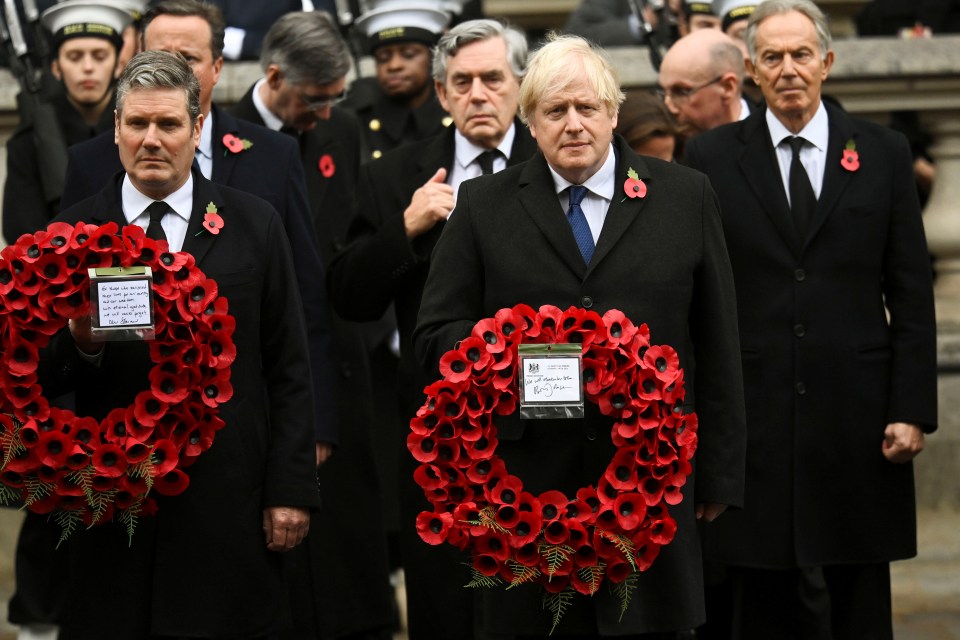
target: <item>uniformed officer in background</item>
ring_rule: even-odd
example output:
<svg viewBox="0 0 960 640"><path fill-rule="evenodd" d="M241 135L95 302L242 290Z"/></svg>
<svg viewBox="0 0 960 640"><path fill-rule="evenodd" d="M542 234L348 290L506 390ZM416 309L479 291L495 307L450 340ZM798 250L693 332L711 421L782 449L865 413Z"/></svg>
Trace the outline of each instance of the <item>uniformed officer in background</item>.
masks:
<svg viewBox="0 0 960 640"><path fill-rule="evenodd" d="M362 157L366 160L379 158L382 154L402 144L426 139L438 133L452 121L437 99L431 76L431 49L449 23L450 13L437 9L437 3L382 0L357 20L355 25L366 38L368 52L374 57L377 76L357 79L351 86L348 99L342 106L351 110L361 119L365 149Z"/></svg>

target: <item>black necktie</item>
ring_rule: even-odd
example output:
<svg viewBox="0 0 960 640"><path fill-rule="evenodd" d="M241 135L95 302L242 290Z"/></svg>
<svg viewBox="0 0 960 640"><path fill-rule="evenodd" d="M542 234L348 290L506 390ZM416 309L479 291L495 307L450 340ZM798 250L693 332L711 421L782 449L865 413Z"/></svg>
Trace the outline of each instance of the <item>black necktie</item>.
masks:
<svg viewBox="0 0 960 640"><path fill-rule="evenodd" d="M801 238L805 238L808 226L813 217L816 207L816 197L810 181L800 159L800 151L806 141L803 137L794 136L787 139L792 151L792 157L789 175L789 184L791 208L795 226Z"/></svg>
<svg viewBox="0 0 960 640"><path fill-rule="evenodd" d="M493 167L494 159L501 155L498 149L493 149L482 152L476 159L476 163L480 166L483 175L488 175L494 172Z"/></svg>
<svg viewBox="0 0 960 640"><path fill-rule="evenodd" d="M168 240L161 225L161 221L164 216L170 209L168 205L163 201L155 201L147 207L146 211L149 213L149 224L146 230L147 237L157 240Z"/></svg>

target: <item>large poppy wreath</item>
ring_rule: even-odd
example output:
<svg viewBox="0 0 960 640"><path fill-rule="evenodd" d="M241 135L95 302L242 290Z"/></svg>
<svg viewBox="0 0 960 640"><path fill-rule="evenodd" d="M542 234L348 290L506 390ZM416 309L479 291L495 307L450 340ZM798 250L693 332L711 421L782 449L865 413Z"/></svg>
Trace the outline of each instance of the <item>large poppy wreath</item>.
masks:
<svg viewBox="0 0 960 640"><path fill-rule="evenodd" d="M217 406L231 398L230 367L237 353L232 339L235 323L214 282L198 269L191 254L168 252L166 243L149 239L138 226L125 226L119 234L115 222L104 225L53 223L45 230L23 236L0 254L0 503L22 502L31 512L52 513L63 529L62 541L80 524L92 525L118 518L132 536L138 516L155 513L157 506L149 491L162 495L180 495L190 483L184 469L212 444L216 432L225 425L217 415ZM152 267L156 337L148 347L154 365L149 375L149 387L138 394L131 406L115 408L101 421L50 405L38 381L39 353L68 322L90 313L88 268L142 265Z"/></svg>
<svg viewBox="0 0 960 640"><path fill-rule="evenodd" d="M552 613L554 629L576 593L592 595L608 580L621 603L621 615L627 608L638 574L651 566L661 547L672 540L677 527L667 508L680 503L697 441L697 414L683 414L683 371L673 347L651 344L647 325L635 326L621 311L611 310L602 315L580 308L541 307L537 313L527 305L517 305L478 322L469 336L442 357L439 368L444 378L426 388L427 400L410 424L407 446L420 464L414 475L434 509L420 513L416 523L421 538L429 544L449 543L472 554L473 579L467 586L539 584L545 589L545 607ZM597 484L579 489L574 497L553 489L537 495L524 491L522 479L510 474L496 452L498 441L494 415L508 415L517 409L517 346L521 343L582 343L584 396L614 421L611 436L617 451Z"/></svg>

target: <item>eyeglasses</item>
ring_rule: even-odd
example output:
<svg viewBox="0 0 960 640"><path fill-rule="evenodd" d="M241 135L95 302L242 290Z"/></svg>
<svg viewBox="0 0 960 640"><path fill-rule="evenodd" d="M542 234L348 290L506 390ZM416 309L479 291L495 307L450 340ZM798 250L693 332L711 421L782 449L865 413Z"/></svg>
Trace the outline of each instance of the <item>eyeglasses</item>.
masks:
<svg viewBox="0 0 960 640"><path fill-rule="evenodd" d="M723 75L716 77L708 82L691 88L677 87L656 90L656 93L661 100L665 100L668 96L673 102L678 102L686 100L699 91L722 80Z"/></svg>
<svg viewBox="0 0 960 640"><path fill-rule="evenodd" d="M320 97L308 96L298 89L294 89L297 95L309 111L313 111L322 110L336 105L344 101L347 97L347 91L343 90L339 95L327 97Z"/></svg>

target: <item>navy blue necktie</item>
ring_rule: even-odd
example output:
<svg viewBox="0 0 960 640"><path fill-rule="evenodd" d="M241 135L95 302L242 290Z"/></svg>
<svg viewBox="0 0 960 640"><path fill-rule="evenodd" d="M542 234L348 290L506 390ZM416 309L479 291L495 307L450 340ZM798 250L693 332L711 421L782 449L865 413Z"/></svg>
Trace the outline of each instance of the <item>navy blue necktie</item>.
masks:
<svg viewBox="0 0 960 640"><path fill-rule="evenodd" d="M567 216L572 228L578 246L585 263L589 265L595 248L593 237L584 213L580 205L587 193L587 187L574 185L568 188L569 196L569 204L567 212Z"/></svg>

